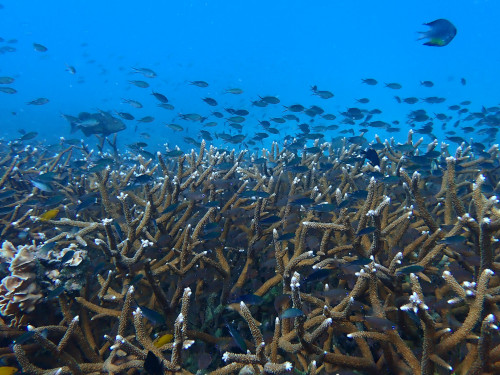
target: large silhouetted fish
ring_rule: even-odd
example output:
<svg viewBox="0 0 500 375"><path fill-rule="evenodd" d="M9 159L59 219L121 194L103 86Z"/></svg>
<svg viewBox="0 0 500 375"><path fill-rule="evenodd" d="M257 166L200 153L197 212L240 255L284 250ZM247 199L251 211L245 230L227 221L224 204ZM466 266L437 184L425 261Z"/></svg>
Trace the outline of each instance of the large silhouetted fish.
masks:
<svg viewBox="0 0 500 375"><path fill-rule="evenodd" d="M104 111L101 111L97 113L92 113L82 112L77 117L66 115L62 115L71 123L71 133L81 130L86 136L89 136L95 134L107 136L125 129L126 125L121 120L114 117L109 113Z"/></svg>
<svg viewBox="0 0 500 375"><path fill-rule="evenodd" d="M457 30L455 26L449 21L445 19L438 19L428 23L423 24L430 27L429 31L420 32L418 33L422 34L419 40L428 38L428 41L423 45L441 47L448 45L453 39L457 35Z"/></svg>

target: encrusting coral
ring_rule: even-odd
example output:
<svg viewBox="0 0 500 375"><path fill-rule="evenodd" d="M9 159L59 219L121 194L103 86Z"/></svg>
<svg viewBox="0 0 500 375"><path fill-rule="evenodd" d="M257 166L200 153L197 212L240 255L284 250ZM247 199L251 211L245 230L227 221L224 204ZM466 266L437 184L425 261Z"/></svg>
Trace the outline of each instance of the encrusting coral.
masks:
<svg viewBox="0 0 500 375"><path fill-rule="evenodd" d="M215 375L235 373L300 374L339 373L350 370L368 374L494 374L500 372L500 339L498 333L500 286L498 275L500 212L495 194L500 180L490 167L498 156L497 146L487 151L491 159L479 158L465 144L452 156L444 144L439 152L435 141L423 152L410 133L405 147L376 139L381 166L365 164L358 145L335 147L315 142L316 151L298 153L274 144L260 156L208 148L203 141L200 150L167 159L159 152L154 160L138 155L101 154L97 159L85 145L61 149L56 162L37 149L14 150L1 161L4 172L0 185L12 194L2 214L2 281L0 292L2 345L0 352L8 363L20 365L26 374L153 373L194 373L201 371ZM46 175L52 190L42 191L28 181ZM56 216L47 219L40 207L57 208Z"/></svg>

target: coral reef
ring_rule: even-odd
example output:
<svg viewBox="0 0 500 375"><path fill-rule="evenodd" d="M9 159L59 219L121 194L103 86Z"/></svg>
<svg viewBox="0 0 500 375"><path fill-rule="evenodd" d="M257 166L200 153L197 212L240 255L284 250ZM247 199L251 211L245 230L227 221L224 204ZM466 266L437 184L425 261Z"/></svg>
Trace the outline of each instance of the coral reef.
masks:
<svg viewBox="0 0 500 375"><path fill-rule="evenodd" d="M309 151L275 145L258 155L208 147L203 141L199 151L168 158L160 153L147 159L139 153L119 154L114 140L109 154L103 141L98 155L84 144L28 147L15 143L1 144L0 215L2 246L0 351L5 362L31 374L207 373L218 375L235 373L296 374L356 373L361 374L494 374L500 372L500 341L498 333L500 283L498 278L500 211L495 193L499 191L498 150L496 146L478 155L465 143L451 156L447 145L434 142L425 146L409 132L407 144L374 140L381 166L366 164L359 145L345 143L339 148L317 141Z"/></svg>

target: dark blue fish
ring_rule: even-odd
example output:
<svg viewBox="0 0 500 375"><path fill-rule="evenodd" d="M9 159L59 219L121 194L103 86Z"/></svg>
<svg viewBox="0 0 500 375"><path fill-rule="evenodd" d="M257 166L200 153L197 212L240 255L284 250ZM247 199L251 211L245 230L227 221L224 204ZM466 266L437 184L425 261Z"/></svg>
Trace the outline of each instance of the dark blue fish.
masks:
<svg viewBox="0 0 500 375"><path fill-rule="evenodd" d="M305 283L312 282L316 282L322 280L326 278L331 274L331 270L329 269L319 269L314 271L305 278L304 281Z"/></svg>
<svg viewBox="0 0 500 375"><path fill-rule="evenodd" d="M14 344L19 345L20 345L26 342L30 339L35 335L35 332L33 331L28 331L19 336L14 340Z"/></svg>
<svg viewBox="0 0 500 375"><path fill-rule="evenodd" d="M53 290L47 294L47 300L50 300L56 298L63 293L65 289L63 285L61 285Z"/></svg>
<svg viewBox="0 0 500 375"><path fill-rule="evenodd" d="M146 317L149 321L155 325L158 325L165 324L165 320L163 316L159 313L155 311L144 306L142 306L138 305L140 309L143 316Z"/></svg>
<svg viewBox="0 0 500 375"><path fill-rule="evenodd" d="M333 204L323 203L324 204L319 204L311 207L311 210L318 212L329 212L333 211L335 207Z"/></svg>
<svg viewBox="0 0 500 375"><path fill-rule="evenodd" d="M359 259L352 261L346 264L350 266L352 265L356 265L363 266L371 263L372 261L372 259L368 258L359 258Z"/></svg>
<svg viewBox="0 0 500 375"><path fill-rule="evenodd" d="M459 235L454 235L456 236L452 236L446 237L436 242L439 244L455 244L464 242L466 239L466 237Z"/></svg>
<svg viewBox="0 0 500 375"><path fill-rule="evenodd" d="M206 240L216 239L216 238L220 237L221 233L222 232L216 231L212 231L214 232L209 232L200 236L201 239Z"/></svg>
<svg viewBox="0 0 500 375"><path fill-rule="evenodd" d="M310 169L306 166L301 165L298 165L294 166L288 166L284 169L287 171L295 173L303 173L308 171Z"/></svg>
<svg viewBox="0 0 500 375"><path fill-rule="evenodd" d="M391 321L387 319L379 317L373 316L365 316L365 321L373 328L379 331L382 331L393 330L396 328L395 324Z"/></svg>
<svg viewBox="0 0 500 375"><path fill-rule="evenodd" d="M0 193L0 200L12 197L16 192L15 190L2 190Z"/></svg>
<svg viewBox="0 0 500 375"><path fill-rule="evenodd" d="M376 151L372 148L368 148L367 150L361 151L361 153L365 158L369 160L370 164L371 164L374 166L380 166L380 160L378 155Z"/></svg>
<svg viewBox="0 0 500 375"><path fill-rule="evenodd" d="M164 154L167 157L178 157L184 154L185 153L181 150L171 150L173 151L169 151Z"/></svg>
<svg viewBox="0 0 500 375"><path fill-rule="evenodd" d="M300 198L293 200L293 201L289 203L294 206L308 205L314 203L314 200L310 198L306 197L302 198Z"/></svg>
<svg viewBox="0 0 500 375"><path fill-rule="evenodd" d="M179 203L176 203L172 204L168 206L163 210L161 214L163 214L171 212L175 210L179 205Z"/></svg>
<svg viewBox="0 0 500 375"><path fill-rule="evenodd" d="M134 276L130 281L129 285L134 285L138 283L142 278L143 280L144 275L142 274L138 274Z"/></svg>
<svg viewBox="0 0 500 375"><path fill-rule="evenodd" d="M113 221L113 225L118 235L120 241L122 241L124 234L120 226L117 221Z"/></svg>
<svg viewBox="0 0 500 375"><path fill-rule="evenodd" d="M230 334L236 343L239 348L242 352L243 353L247 353L247 346L244 340L237 330L231 325L230 324L226 324L226 328L227 327Z"/></svg>
<svg viewBox="0 0 500 375"><path fill-rule="evenodd" d="M46 254L56 246L56 242L52 242L45 244L40 247L39 250L41 253Z"/></svg>
<svg viewBox="0 0 500 375"><path fill-rule="evenodd" d="M249 198L253 197L262 198L267 198L271 195L269 193L262 191L256 191L251 190L247 191L243 191L239 196L243 198Z"/></svg>
<svg viewBox="0 0 500 375"><path fill-rule="evenodd" d="M293 239L295 237L295 233L291 232L289 233L285 233L278 237L277 241L281 241Z"/></svg>
<svg viewBox="0 0 500 375"><path fill-rule="evenodd" d="M370 227L366 227L362 229L357 233L356 234L357 236L361 236L373 233L376 229L377 228L372 226Z"/></svg>
<svg viewBox="0 0 500 375"><path fill-rule="evenodd" d="M273 224L277 222L281 221L281 219L279 216L273 215L274 216L270 216L259 221L262 224L268 225L269 224Z"/></svg>
<svg viewBox="0 0 500 375"><path fill-rule="evenodd" d="M282 319L300 317L298 316L303 316L304 314L302 310L295 308L289 308L282 313L281 316Z"/></svg>
<svg viewBox="0 0 500 375"><path fill-rule="evenodd" d="M204 207L209 208L213 207L217 207L220 206L220 201L211 201L204 204Z"/></svg>
<svg viewBox="0 0 500 375"><path fill-rule="evenodd" d="M70 250L65 253L65 254L60 260L61 263L63 264L71 259L75 253L75 251L74 250Z"/></svg>
<svg viewBox="0 0 500 375"><path fill-rule="evenodd" d="M260 296L253 294L246 294L238 297L231 301L232 303L243 302L247 305L259 305L263 303L264 299Z"/></svg>
<svg viewBox="0 0 500 375"><path fill-rule="evenodd" d="M423 24L431 28L427 31L418 33L422 34L419 39L428 39L428 41L424 43L424 45L431 46L442 47L448 45L453 39L457 35L457 30L455 26L449 21L445 19L438 19L428 23Z"/></svg>
<svg viewBox="0 0 500 375"><path fill-rule="evenodd" d="M160 360L152 351L148 351L143 367L146 372L151 375L164 375L163 366Z"/></svg>
<svg viewBox="0 0 500 375"><path fill-rule="evenodd" d="M424 270L424 269L425 268L420 265L414 264L416 265L412 265L400 268L401 269L397 270L397 274L407 274L416 273L420 272Z"/></svg>
<svg viewBox="0 0 500 375"><path fill-rule="evenodd" d="M136 176L134 180L134 184L138 184L142 185L143 184L147 184L153 182L154 178L150 175L146 174L143 174Z"/></svg>

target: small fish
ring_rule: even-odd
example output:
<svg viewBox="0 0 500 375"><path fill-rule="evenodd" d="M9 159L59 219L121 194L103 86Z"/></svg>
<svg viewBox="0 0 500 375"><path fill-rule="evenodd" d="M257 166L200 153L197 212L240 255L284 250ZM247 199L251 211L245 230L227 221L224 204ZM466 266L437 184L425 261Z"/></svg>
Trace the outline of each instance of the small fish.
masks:
<svg viewBox="0 0 500 375"><path fill-rule="evenodd" d="M12 375L19 371L19 369L15 367L9 366L1 366L0 369L0 375Z"/></svg>
<svg viewBox="0 0 500 375"><path fill-rule="evenodd" d="M370 264L372 261L372 259L368 258L359 258L356 260L352 261L346 264L349 266L355 265L358 266L364 266Z"/></svg>
<svg viewBox="0 0 500 375"><path fill-rule="evenodd" d="M150 123L154 121L156 119L152 116L146 116L144 117L143 117L137 120L138 122L145 123Z"/></svg>
<svg viewBox="0 0 500 375"><path fill-rule="evenodd" d="M172 130L178 132L182 131L185 129L182 126L174 123L172 123L165 125L168 127Z"/></svg>
<svg viewBox="0 0 500 375"><path fill-rule="evenodd" d="M152 95L163 104L168 103L168 98L164 95L160 93L152 91Z"/></svg>
<svg viewBox="0 0 500 375"><path fill-rule="evenodd" d="M130 105L135 108L143 108L143 105L139 102L135 100L130 99L126 99L122 98L123 102Z"/></svg>
<svg viewBox="0 0 500 375"><path fill-rule="evenodd" d="M330 212L334 210L335 206L334 204L324 203L322 203L311 207L312 212L313 211L320 212Z"/></svg>
<svg viewBox="0 0 500 375"><path fill-rule="evenodd" d="M133 67L132 69L134 69L134 73L139 73L148 78L153 78L157 77L157 76L156 72L148 68L137 68Z"/></svg>
<svg viewBox="0 0 500 375"><path fill-rule="evenodd" d="M38 52L45 52L49 49L48 48L41 44L37 43L33 43L34 50Z"/></svg>
<svg viewBox="0 0 500 375"><path fill-rule="evenodd" d="M30 180L34 187L38 188L40 191L47 192L49 193L54 191L51 187L51 186L45 183L38 181L34 180Z"/></svg>
<svg viewBox="0 0 500 375"><path fill-rule="evenodd" d="M265 97L260 97L261 101L262 101L268 104L276 104L280 103L280 99L276 97L272 96L263 96Z"/></svg>
<svg viewBox="0 0 500 375"><path fill-rule="evenodd" d="M264 301L264 299L260 296L253 294L246 294L238 297L233 300L232 303L241 302L243 302L247 305L261 305Z"/></svg>
<svg viewBox="0 0 500 375"><path fill-rule="evenodd" d="M129 113L125 112L116 112L116 114L117 114L122 118L126 120L134 120L135 118L134 116Z"/></svg>
<svg viewBox="0 0 500 375"><path fill-rule="evenodd" d="M420 272L424 270L424 267L420 265L414 264L416 265L412 265L400 268L396 271L396 274L407 274L416 273Z"/></svg>
<svg viewBox="0 0 500 375"><path fill-rule="evenodd" d="M68 65L66 65L66 71L70 72L69 73L74 75L75 73L76 75L76 71L75 67Z"/></svg>
<svg viewBox="0 0 500 375"><path fill-rule="evenodd" d="M47 300L51 300L56 298L63 293L65 289L64 286L65 285L60 285L60 286L56 288L48 293L46 298Z"/></svg>
<svg viewBox="0 0 500 375"><path fill-rule="evenodd" d="M49 99L45 98L39 98L34 100L33 100L30 102L29 102L25 104L32 105L43 105L48 103L49 101Z"/></svg>
<svg viewBox="0 0 500 375"><path fill-rule="evenodd" d="M19 345L20 345L26 342L30 339L35 335L35 332L33 331L28 331L19 336L14 340L14 344Z"/></svg>
<svg viewBox="0 0 500 375"><path fill-rule="evenodd" d="M68 250L64 255L59 261L63 264L67 262L72 259L75 252L74 250Z"/></svg>
<svg viewBox="0 0 500 375"><path fill-rule="evenodd" d="M377 85L378 81L372 78L365 78L367 79L362 79L362 83L369 85Z"/></svg>
<svg viewBox="0 0 500 375"><path fill-rule="evenodd" d="M247 353L247 346L244 339L243 338L235 328L235 327L229 324L225 324L231 336L234 340L239 348L243 353Z"/></svg>
<svg viewBox="0 0 500 375"><path fill-rule="evenodd" d="M165 324L165 320L163 316L159 313L155 311L144 306L142 306L138 305L141 311L142 315L148 319L153 325L158 325Z"/></svg>
<svg viewBox="0 0 500 375"><path fill-rule="evenodd" d="M279 216L273 215L268 217L267 217L259 221L259 223L266 225L273 224L281 221L281 219Z"/></svg>
<svg viewBox="0 0 500 375"><path fill-rule="evenodd" d="M365 320L371 327L381 331L393 330L396 328L395 324L391 321L387 319L374 316L365 316Z"/></svg>
<svg viewBox="0 0 500 375"><path fill-rule="evenodd" d="M281 235L277 238L277 241L283 241L293 239L295 237L295 233L291 232L289 233L285 233Z"/></svg>
<svg viewBox="0 0 500 375"><path fill-rule="evenodd" d="M420 82L421 86L427 87L429 88L434 86L434 83L431 81L422 81Z"/></svg>
<svg viewBox="0 0 500 375"><path fill-rule="evenodd" d="M228 93L238 95L243 93L244 91L240 88L230 88L225 91L225 93Z"/></svg>
<svg viewBox="0 0 500 375"><path fill-rule="evenodd" d="M168 343L171 343L173 340L173 335L169 333L163 335L158 337L153 341L153 345L158 348L159 348Z"/></svg>
<svg viewBox="0 0 500 375"><path fill-rule="evenodd" d="M417 40L428 39L423 45L429 46L442 47L447 45L453 40L457 33L456 27L449 21L445 19L437 19L437 20L423 24L431 28L427 31L423 32L418 32L422 35Z"/></svg>
<svg viewBox="0 0 500 375"><path fill-rule="evenodd" d="M378 155L376 151L372 148L369 148L364 151L361 152L364 157L369 160L370 164L371 164L374 166L380 166L380 160Z"/></svg>
<svg viewBox="0 0 500 375"><path fill-rule="evenodd" d="M139 80L130 80L132 81L127 81L131 84L137 87L142 88L148 88L150 86L147 82Z"/></svg>
<svg viewBox="0 0 500 375"><path fill-rule="evenodd" d="M314 201L312 198L305 197L303 198L299 198L294 200L290 202L291 205L296 206L309 205L315 202Z"/></svg>
<svg viewBox="0 0 500 375"><path fill-rule="evenodd" d="M14 78L6 76L2 76L4 77L0 77L0 84L10 84L14 82L15 80Z"/></svg>
<svg viewBox="0 0 500 375"><path fill-rule="evenodd" d="M49 210L39 216L39 219L42 221L47 221L52 219L56 217L59 212L59 210L58 208L54 208L54 209Z"/></svg>
<svg viewBox="0 0 500 375"><path fill-rule="evenodd" d="M17 90L11 87L0 87L0 92L6 93L9 94L13 94L17 93Z"/></svg>
<svg viewBox="0 0 500 375"><path fill-rule="evenodd" d="M289 308L282 313L281 316L282 319L293 318L301 316L305 315L304 314L302 310L295 308Z"/></svg>
<svg viewBox="0 0 500 375"><path fill-rule="evenodd" d="M373 233L376 229L377 228L372 226L370 227L366 227L362 229L358 232L356 234L357 236L361 236Z"/></svg>
<svg viewBox="0 0 500 375"><path fill-rule="evenodd" d="M333 270L321 268L323 269L319 269L315 270L304 279L305 284L306 283L311 282L316 282L324 279L331 275L332 271Z"/></svg>
<svg viewBox="0 0 500 375"><path fill-rule="evenodd" d="M466 237L459 235L456 235L452 236L446 237L438 241L437 242L437 243L442 244L453 244L462 243L466 241Z"/></svg>
<svg viewBox="0 0 500 375"><path fill-rule="evenodd" d="M37 137L38 136L38 132L29 132L27 133L26 133L19 138L19 140L24 141L33 139Z"/></svg>
<svg viewBox="0 0 500 375"><path fill-rule="evenodd" d="M206 103L211 106L217 106L218 104L218 103L215 99L207 97L201 99Z"/></svg>
<svg viewBox="0 0 500 375"><path fill-rule="evenodd" d="M210 85L207 82L203 81L190 81L189 83L192 85L203 88L207 87Z"/></svg>
<svg viewBox="0 0 500 375"><path fill-rule="evenodd" d="M165 153L164 155L168 157L177 157L182 155L185 153L181 150L173 150Z"/></svg>
<svg viewBox="0 0 500 375"><path fill-rule="evenodd" d="M398 83L387 83L384 85L388 88L397 90L402 88L402 85Z"/></svg>

